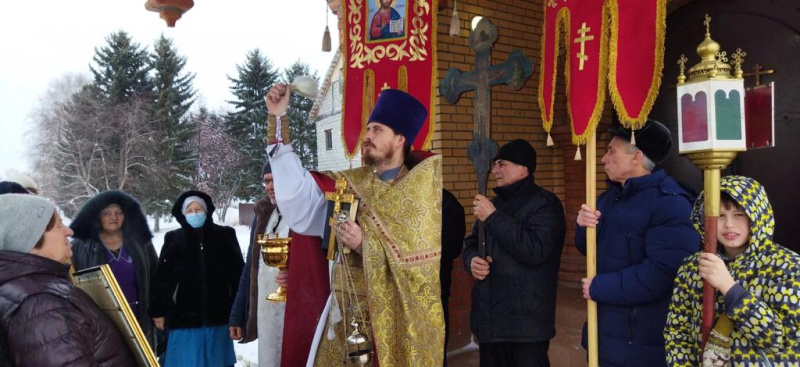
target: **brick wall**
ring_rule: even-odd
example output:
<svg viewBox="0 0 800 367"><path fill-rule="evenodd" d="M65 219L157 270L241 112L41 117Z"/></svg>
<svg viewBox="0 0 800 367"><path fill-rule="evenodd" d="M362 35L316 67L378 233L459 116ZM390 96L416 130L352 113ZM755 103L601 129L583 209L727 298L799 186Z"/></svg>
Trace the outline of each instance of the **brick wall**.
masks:
<svg viewBox="0 0 800 367"><path fill-rule="evenodd" d="M498 29L498 39L492 50L492 64L502 63L514 49L519 49L534 62L534 72L521 89L516 92L504 84L491 88L491 138L500 145L517 138L528 140L537 151L537 167L535 175L537 184L555 193L564 204L568 229L562 261L562 270L559 276L562 286L575 287L585 272L585 259L574 247L574 222L577 210L585 200L585 161L573 161L576 148L571 142L565 103L563 69L559 80L555 108L553 137L557 146L547 147L538 102L538 91L543 13L543 1L498 0L494 1L461 0L457 3L461 27L460 37L450 37L449 32L453 2L449 2L438 14L438 79L442 80L449 68L454 67L466 72L473 70L475 61L474 53L469 47L468 39L470 22L474 16L488 17ZM477 185L472 166L465 153L473 135L474 92L463 93L456 104L451 105L439 97L435 118L436 124L432 149L443 155L444 187L454 193L466 210L469 232L475 220L472 214L471 202L477 193ZM471 278L464 270L462 262L458 260L454 267L450 304L450 351L468 343L470 338L469 322ZM598 164L606 146L607 136L601 135L598 141ZM598 166L598 192L604 188L602 166ZM489 181L489 193L494 186L491 175ZM607 124L610 116L608 112L602 123ZM587 153L582 146L582 156Z"/></svg>

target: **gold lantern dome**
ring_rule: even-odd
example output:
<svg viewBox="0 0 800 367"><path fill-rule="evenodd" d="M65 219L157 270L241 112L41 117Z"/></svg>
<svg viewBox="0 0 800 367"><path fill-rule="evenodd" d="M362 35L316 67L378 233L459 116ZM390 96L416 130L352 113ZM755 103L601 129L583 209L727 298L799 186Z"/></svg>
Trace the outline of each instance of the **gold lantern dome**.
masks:
<svg viewBox="0 0 800 367"><path fill-rule="evenodd" d="M727 52L721 50L721 45L711 38L710 28L711 18L706 14L704 23L706 27L705 39L697 46L696 51L701 60L700 62L689 69L689 78L687 82L691 83L709 79L730 79L734 78L732 65L728 64ZM681 85L684 80L678 80Z"/></svg>

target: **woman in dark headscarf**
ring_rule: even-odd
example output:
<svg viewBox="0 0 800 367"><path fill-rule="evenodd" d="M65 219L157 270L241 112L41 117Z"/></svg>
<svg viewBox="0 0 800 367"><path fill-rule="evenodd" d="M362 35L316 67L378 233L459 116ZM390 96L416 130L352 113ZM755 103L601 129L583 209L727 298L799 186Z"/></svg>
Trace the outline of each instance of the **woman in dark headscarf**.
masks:
<svg viewBox="0 0 800 367"><path fill-rule="evenodd" d="M165 366L215 367L235 365L236 359L232 341L229 336L229 315L244 263L241 251L233 228L214 224L211 218L215 208L209 195L199 191L187 191L178 197L171 212L182 227L169 232L165 236L154 281L150 311L157 328L169 330Z"/></svg>
<svg viewBox="0 0 800 367"><path fill-rule="evenodd" d="M157 264L157 256L151 240L153 236L149 228L141 206L137 200L122 191L106 191L95 196L83 205L70 226L74 233L72 237L73 264L77 270L108 264L115 276L130 306L151 346L155 352L155 329L152 321L147 312L149 305L150 286Z"/></svg>

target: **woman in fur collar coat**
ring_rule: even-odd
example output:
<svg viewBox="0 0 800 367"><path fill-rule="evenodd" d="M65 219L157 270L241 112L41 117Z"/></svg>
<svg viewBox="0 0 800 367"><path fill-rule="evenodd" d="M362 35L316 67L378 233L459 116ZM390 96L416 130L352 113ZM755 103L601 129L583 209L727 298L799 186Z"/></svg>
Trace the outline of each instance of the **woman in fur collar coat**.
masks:
<svg viewBox="0 0 800 367"><path fill-rule="evenodd" d="M84 204L69 227L75 232L72 238L73 263L76 271L101 265L109 264L128 302L151 346L155 352L155 329L152 321L147 312L149 305L150 284L155 272L157 261L157 256L151 240L152 235L140 204L136 199L121 191L108 191L98 194Z"/></svg>
<svg viewBox="0 0 800 367"><path fill-rule="evenodd" d="M244 263L234 228L213 224L213 215L215 208L209 195L199 191L187 191L180 195L171 211L181 228L166 233L153 285L150 312L158 329L166 328L169 334L164 365L171 366L214 367L235 365L236 359L232 341L229 336L229 315Z"/></svg>

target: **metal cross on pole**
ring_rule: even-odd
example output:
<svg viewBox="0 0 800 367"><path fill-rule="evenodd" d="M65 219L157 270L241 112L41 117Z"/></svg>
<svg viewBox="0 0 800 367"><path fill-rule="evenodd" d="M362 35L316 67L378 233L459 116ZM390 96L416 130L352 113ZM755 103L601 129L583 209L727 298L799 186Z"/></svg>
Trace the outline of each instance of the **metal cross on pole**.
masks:
<svg viewBox="0 0 800 367"><path fill-rule="evenodd" d="M490 65L492 47L498 36L496 27L487 18L483 18L471 32L469 38L470 47L475 53L475 68L472 72L463 73L456 68L451 68L439 85L439 90L449 104L453 104L457 102L461 94L468 91L474 90L475 94L473 139L468 148L468 157L472 162L477 177L479 194L486 195L490 162L497 152L497 145L490 139L490 92L493 85L505 83L515 90L520 89L533 70L533 63L518 50L514 50L509 56L508 60L498 65ZM478 242L480 257L485 258L485 250L483 222L479 221L478 226L479 237Z"/></svg>

